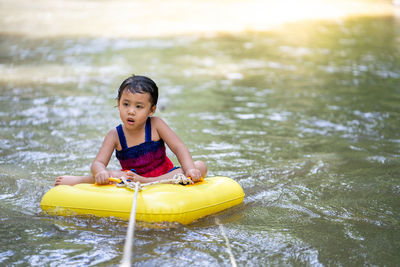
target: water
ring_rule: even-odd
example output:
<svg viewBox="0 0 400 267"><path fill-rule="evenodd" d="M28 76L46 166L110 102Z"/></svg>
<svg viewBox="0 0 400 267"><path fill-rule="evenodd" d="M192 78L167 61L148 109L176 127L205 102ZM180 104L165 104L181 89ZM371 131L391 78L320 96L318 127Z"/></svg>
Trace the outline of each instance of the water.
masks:
<svg viewBox="0 0 400 267"><path fill-rule="evenodd" d="M106 132L120 122L115 105L116 90L123 78L133 73L148 75L158 82L160 90L160 100L157 115L165 119L191 149L194 159L208 162L209 174L230 176L241 184L246 194L244 205L200 220L191 225L154 229L140 224L136 232L133 262L135 266L187 266L230 266L224 240L214 218L219 218L231 243L233 254L239 266L297 265L316 266L334 265L351 266L396 266L400 260L400 201L400 22L396 16L360 16L343 19L302 22L284 25L275 30L205 35L182 35L165 37L121 38L91 37L32 37L14 34L2 34L0 41L1 98L0 173L0 262L2 266L118 265L121 259L127 223L116 219L51 217L41 213L40 199L51 188L56 176L64 174L86 174ZM115 158L110 166L119 168Z"/></svg>

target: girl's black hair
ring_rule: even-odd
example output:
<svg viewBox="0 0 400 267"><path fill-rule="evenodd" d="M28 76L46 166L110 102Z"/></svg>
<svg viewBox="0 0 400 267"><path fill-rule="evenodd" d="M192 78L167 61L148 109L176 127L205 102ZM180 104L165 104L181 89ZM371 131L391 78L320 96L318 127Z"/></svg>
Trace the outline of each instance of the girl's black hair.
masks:
<svg viewBox="0 0 400 267"><path fill-rule="evenodd" d="M156 105L158 100L158 88L155 82L149 78L144 76L134 75L132 75L123 81L118 90L118 94L117 99L119 101L124 90L127 90L132 93L149 93L151 97L151 100L152 106Z"/></svg>

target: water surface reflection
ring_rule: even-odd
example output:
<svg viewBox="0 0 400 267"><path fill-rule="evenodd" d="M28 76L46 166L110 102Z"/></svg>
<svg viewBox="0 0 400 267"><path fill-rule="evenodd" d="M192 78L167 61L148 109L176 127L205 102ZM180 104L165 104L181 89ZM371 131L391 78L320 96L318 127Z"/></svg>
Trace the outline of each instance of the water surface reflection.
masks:
<svg viewBox="0 0 400 267"><path fill-rule="evenodd" d="M381 265L394 266L398 261L400 173L399 101L400 61L400 24L392 17L359 17L347 20L299 23L285 27L279 32L252 32L199 37L137 38L133 39L83 38L33 39L3 34L1 40L1 83L0 187L1 237L0 262L4 265L117 265L121 259L126 223L115 219L50 217L41 213L39 203L42 196L52 185L54 177L65 173L86 174L105 133L120 122L113 101L120 79L131 73L146 73L157 81L162 92L158 114L170 123L192 151L194 158L209 162L210 175L227 175L241 183L247 195L243 206L201 220L193 225L158 229L141 226L136 235L134 265L230 265L224 241L214 220L217 216L225 226L238 265ZM112 166L119 167L114 160Z"/></svg>

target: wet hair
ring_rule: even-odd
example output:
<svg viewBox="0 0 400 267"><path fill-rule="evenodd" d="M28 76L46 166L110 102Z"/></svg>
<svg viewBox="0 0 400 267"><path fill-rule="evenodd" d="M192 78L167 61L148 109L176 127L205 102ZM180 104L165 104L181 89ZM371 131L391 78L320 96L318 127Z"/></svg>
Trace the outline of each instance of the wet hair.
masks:
<svg viewBox="0 0 400 267"><path fill-rule="evenodd" d="M153 106L157 105L158 97L158 88L155 82L149 78L144 76L134 75L132 75L123 81L118 90L117 100L119 101L123 92L123 91L127 90L132 93L141 93L139 94L149 93L151 98L150 100L152 105Z"/></svg>

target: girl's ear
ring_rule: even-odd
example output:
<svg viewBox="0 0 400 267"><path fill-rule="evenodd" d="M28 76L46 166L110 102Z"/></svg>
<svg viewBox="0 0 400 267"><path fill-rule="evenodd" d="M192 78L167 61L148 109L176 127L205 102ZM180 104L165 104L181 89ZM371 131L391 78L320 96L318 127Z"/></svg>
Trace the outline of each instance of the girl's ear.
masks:
<svg viewBox="0 0 400 267"><path fill-rule="evenodd" d="M150 114L148 115L152 116L155 112L157 108L157 105L154 105L151 107Z"/></svg>

